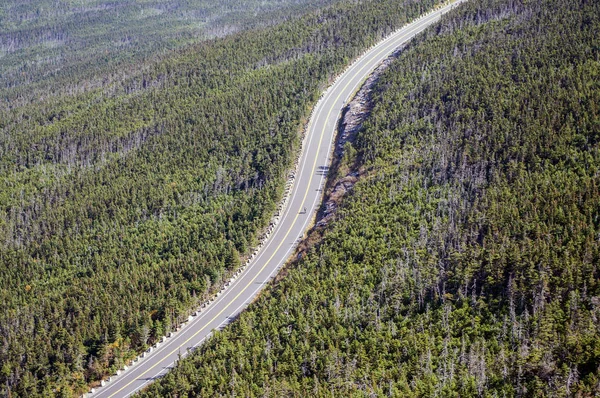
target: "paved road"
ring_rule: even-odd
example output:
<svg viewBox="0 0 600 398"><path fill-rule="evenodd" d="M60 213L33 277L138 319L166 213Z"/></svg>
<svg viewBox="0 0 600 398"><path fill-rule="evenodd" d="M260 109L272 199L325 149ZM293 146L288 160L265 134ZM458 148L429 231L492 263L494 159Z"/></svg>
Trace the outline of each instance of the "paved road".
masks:
<svg viewBox="0 0 600 398"><path fill-rule="evenodd" d="M322 197L321 190L324 184L337 122L342 109L361 84L376 67L396 49L437 20L452 7L465 0L459 0L425 16L398 31L372 48L342 74L324 95L315 109L306 134L298 169L287 207L284 211L279 222L262 248L245 269L209 306L190 320L188 324L130 368L117 376L89 396L106 398L113 397L128 397L168 371L173 366L179 355L185 356L188 350L201 344L213 330L224 326L251 302L292 254L297 242L303 235L310 224Z"/></svg>

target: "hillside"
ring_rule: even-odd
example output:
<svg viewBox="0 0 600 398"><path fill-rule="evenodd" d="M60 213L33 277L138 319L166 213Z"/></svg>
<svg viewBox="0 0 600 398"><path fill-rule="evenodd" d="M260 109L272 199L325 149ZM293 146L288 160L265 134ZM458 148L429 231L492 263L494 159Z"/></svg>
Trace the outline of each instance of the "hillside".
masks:
<svg viewBox="0 0 600 398"><path fill-rule="evenodd" d="M177 325L237 268L241 259L252 251L282 196L285 178L297 152L303 123L326 84L360 53L383 36L435 5L435 1L376 0L323 7L270 27L252 29L178 49L170 55L100 85L47 93L30 102L18 101L0 109L0 396L76 396L120 367Z"/></svg>
<svg viewBox="0 0 600 398"><path fill-rule="evenodd" d="M61 95L105 86L136 74L141 69L147 68L158 60L169 56L173 51L206 39L225 36L245 29L271 25L333 3L333 0L272 0L268 1L246 0L146 0L142 1L130 0L4 0L0 5L0 107L35 102L41 97Z"/></svg>
<svg viewBox="0 0 600 398"><path fill-rule="evenodd" d="M470 0L404 49L376 84L372 110L352 147L348 143L337 177L351 172L359 178L327 227L313 231L311 241L318 240L302 258L289 265L285 276L232 324L141 395L149 396L455 396L596 396L600 394L600 44L600 4L585 0Z"/></svg>

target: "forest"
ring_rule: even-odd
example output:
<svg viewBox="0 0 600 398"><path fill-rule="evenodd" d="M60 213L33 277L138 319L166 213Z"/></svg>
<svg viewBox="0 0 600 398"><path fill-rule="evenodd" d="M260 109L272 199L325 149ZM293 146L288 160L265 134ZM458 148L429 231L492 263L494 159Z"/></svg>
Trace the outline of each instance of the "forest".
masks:
<svg viewBox="0 0 600 398"><path fill-rule="evenodd" d="M3 0L0 4L0 106L5 102L9 107L35 101L42 97L78 92L120 81L136 73L138 69L170 56L173 51L202 40L223 36L246 29L271 25L336 2L332 0L220 0L119 0Z"/></svg>
<svg viewBox="0 0 600 398"><path fill-rule="evenodd" d="M226 276L234 271L256 244L282 196L287 173L297 154L304 123L322 91L345 66L372 44L435 5L437 0L418 1L375 0L359 2L341 2L328 6L303 8L303 13L269 26L258 26L173 49L166 55L136 64L130 57L125 71L115 67L78 73L52 78L43 75L44 68L36 69L41 83L25 81L22 87L4 84L0 112L0 395L15 397L77 396L126 363L186 318ZM3 4L1 17L4 24L11 8ZM98 72L102 78L85 80Z"/></svg>
<svg viewBox="0 0 600 398"><path fill-rule="evenodd" d="M448 14L402 50L374 87L372 110L334 175L345 169L360 177L339 207L332 223L311 232L312 246L301 258L290 263L281 278L232 324L178 364L177 368L139 395L146 397L244 396L381 397L591 397L600 395L600 105L600 2L584 0L471 0Z"/></svg>

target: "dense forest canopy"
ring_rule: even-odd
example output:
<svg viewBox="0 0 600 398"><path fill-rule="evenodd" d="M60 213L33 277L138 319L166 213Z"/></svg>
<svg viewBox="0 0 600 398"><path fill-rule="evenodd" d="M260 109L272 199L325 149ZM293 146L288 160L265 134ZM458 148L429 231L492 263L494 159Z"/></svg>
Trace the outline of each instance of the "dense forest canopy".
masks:
<svg viewBox="0 0 600 398"><path fill-rule="evenodd" d="M281 198L286 175L298 150L302 126L324 87L354 58L379 39L434 6L437 1L377 0L339 4L317 9L267 28L256 28L180 48L151 62L131 65L128 69L101 69L103 78L99 85L76 74L44 80L38 91L33 81L24 83L28 99L10 88L2 95L9 99L0 110L0 394L20 397L75 396L117 369L186 318L189 311L239 265L240 257L250 252ZM3 22L10 8L3 3ZM69 5L85 7L92 3L73 3ZM132 7L141 2L121 2Z"/></svg>
<svg viewBox="0 0 600 398"><path fill-rule="evenodd" d="M262 396L543 397L600 395L600 32L600 2L585 0L471 0L448 15L405 48L376 85L373 108L353 147L348 147L343 167L361 176L315 247L288 268L286 276L240 316L238 320L185 360L161 381L150 386L142 396Z"/></svg>
<svg viewBox="0 0 600 398"><path fill-rule="evenodd" d="M166 0L121 0L117 1L97 0L3 0L0 5L0 107L6 105L13 107L17 104L36 100L63 91L76 92L118 81L161 58L168 57L173 50L201 40L227 35L243 29L264 26L334 3L334 0Z"/></svg>

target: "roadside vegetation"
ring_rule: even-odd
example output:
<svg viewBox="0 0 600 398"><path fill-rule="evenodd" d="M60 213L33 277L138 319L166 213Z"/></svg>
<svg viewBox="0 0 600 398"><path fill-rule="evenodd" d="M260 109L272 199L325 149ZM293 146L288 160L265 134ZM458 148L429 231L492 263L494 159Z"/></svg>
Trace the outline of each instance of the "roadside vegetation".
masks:
<svg viewBox="0 0 600 398"><path fill-rule="evenodd" d="M271 27L252 29L178 49L165 58L135 66L122 76L106 73L100 83L80 84L78 74L64 76L73 86L63 82L29 98L10 90L3 92L8 101L0 106L0 395L16 397L75 396L113 372L187 317L188 311L202 301L211 287L220 284L222 279L257 242L257 236L267 224L281 196L287 172L297 152L302 125L323 89L352 59L388 33L432 7L437 1L374 0L320 8ZM6 18L6 4L0 16Z"/></svg>
<svg viewBox="0 0 600 398"><path fill-rule="evenodd" d="M315 396L490 397L598 396L600 392L600 50L600 3L586 0L472 0L450 14L407 47L381 77L375 89L373 109L341 167L361 176L312 250L288 267L286 276L264 294L228 328L220 332L163 379L149 387L141 396Z"/></svg>

